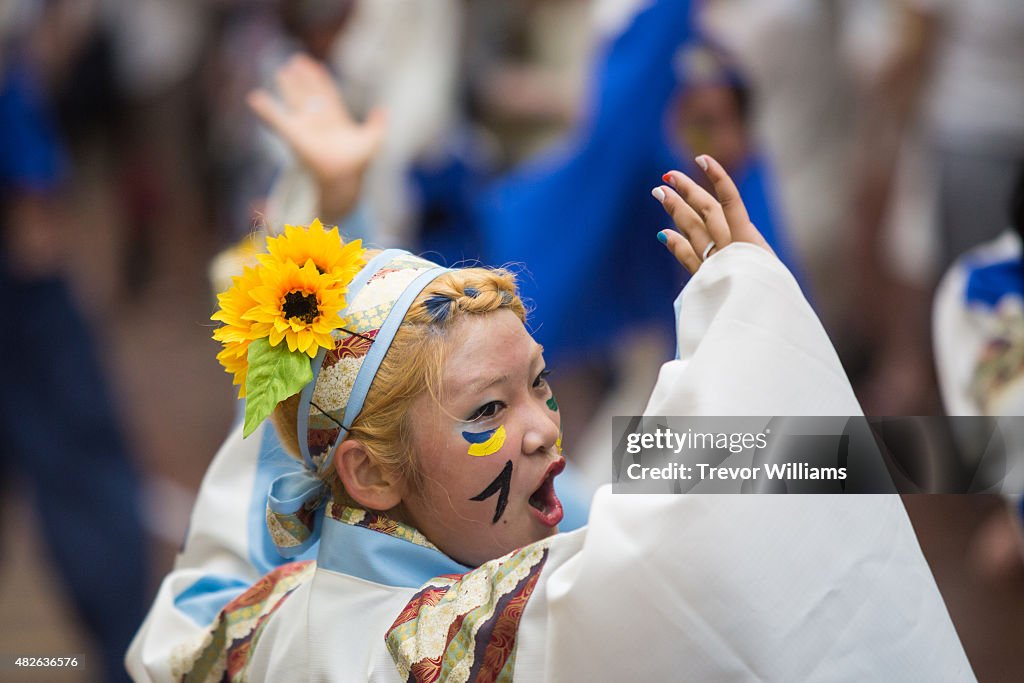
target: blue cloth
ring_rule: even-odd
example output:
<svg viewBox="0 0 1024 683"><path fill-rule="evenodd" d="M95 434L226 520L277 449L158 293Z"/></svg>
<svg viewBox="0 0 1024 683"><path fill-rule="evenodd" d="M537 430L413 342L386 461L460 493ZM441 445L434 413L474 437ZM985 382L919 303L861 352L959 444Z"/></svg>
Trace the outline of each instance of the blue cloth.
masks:
<svg viewBox="0 0 1024 683"><path fill-rule="evenodd" d="M15 472L23 476L34 495L37 528L41 528L60 574L83 622L100 646L103 672L97 677L110 681L129 680L123 666L123 655L144 615L147 547L140 521L139 480L123 442L88 326L76 307L68 286L60 277L26 280L12 275L6 254L0 252L0 294L5 304L6 321L0 341L0 476ZM44 192L60 185L64 157L30 70L16 62L7 73L0 75L0 223L7 220L8 203L24 192Z"/></svg>
<svg viewBox="0 0 1024 683"><path fill-rule="evenodd" d="M664 119L678 85L672 66L677 50L694 36L690 1L660 0L640 11L623 33L610 42L597 64L587 118L565 143L499 180L482 197L476 207L488 264L525 263L528 271L521 279L522 294L532 304L531 327L554 365L583 356L606 354L621 331L635 325L662 326L669 335L672 321L666 313L686 274L655 238L656 231L672 223L649 193L669 168L693 169L693 162L681 158L669 143ZM764 164L754 157L735 177L754 222L791 269L794 264L771 205L771 179Z"/></svg>
<svg viewBox="0 0 1024 683"><path fill-rule="evenodd" d="M317 559L318 567L357 578L385 585L417 588L434 577L447 574L463 574L472 568L462 565L435 548L429 548L373 529L351 525L327 517L324 521L322 541Z"/></svg>
<svg viewBox="0 0 1024 683"><path fill-rule="evenodd" d="M8 71L0 75L0 186L5 194L14 191L42 191L54 189L60 182L65 160L50 116L38 86L29 68L21 62L14 62Z"/></svg>
<svg viewBox="0 0 1024 683"><path fill-rule="evenodd" d="M968 264L967 283L965 293L965 297L968 303L981 304L987 307L994 308L1003 297L1007 295L1024 296L1024 265L1019 258L1015 258L980 266Z"/></svg>
<svg viewBox="0 0 1024 683"><path fill-rule="evenodd" d="M318 550L314 543L297 556L286 558L279 553L267 527L266 520L267 502L272 483L280 477L305 471L305 467L302 462L290 456L281 443L273 424L268 422L263 431L247 519L249 536L249 559L259 573L264 574L287 562L315 559Z"/></svg>
<svg viewBox="0 0 1024 683"><path fill-rule="evenodd" d="M481 198L478 208L488 263L527 263L529 269L521 284L523 295L535 305L530 324L554 364L605 347L616 331L638 320L650 318L651 307L668 306L682 276L653 236L665 219L642 209L638 215L635 197L647 197L660 176L655 164L658 151L664 148L663 116L676 84L671 61L676 48L691 36L689 1L662 0L641 11L627 29L609 44L597 65L587 119L561 147L508 175Z"/></svg>
<svg viewBox="0 0 1024 683"><path fill-rule="evenodd" d="M199 579L184 591L175 597L174 602L175 607L190 618L197 625L203 627L210 626L223 608L228 603L250 587L249 583L236 577L217 575L208 575Z"/></svg>

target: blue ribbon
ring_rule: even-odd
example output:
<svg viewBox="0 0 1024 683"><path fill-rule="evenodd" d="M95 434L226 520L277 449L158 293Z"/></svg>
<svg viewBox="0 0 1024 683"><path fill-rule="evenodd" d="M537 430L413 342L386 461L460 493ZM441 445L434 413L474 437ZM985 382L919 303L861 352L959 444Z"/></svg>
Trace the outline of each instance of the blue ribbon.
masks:
<svg viewBox="0 0 1024 683"><path fill-rule="evenodd" d="M282 556L292 558L302 554L318 541L323 523L324 503L329 495L328 487L311 470L303 469L281 475L272 482L267 501L267 524L275 545Z"/></svg>

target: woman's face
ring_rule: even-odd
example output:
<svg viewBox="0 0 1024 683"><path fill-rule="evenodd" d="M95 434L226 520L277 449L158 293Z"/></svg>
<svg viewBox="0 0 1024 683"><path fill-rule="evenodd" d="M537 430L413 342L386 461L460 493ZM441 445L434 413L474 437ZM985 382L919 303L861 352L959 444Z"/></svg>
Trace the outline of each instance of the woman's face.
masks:
<svg viewBox="0 0 1024 683"><path fill-rule="evenodd" d="M426 392L416 399L410 412L413 454L424 477L422 490L409 493L402 501L412 523L446 554L468 566L475 566L555 533L562 516L561 504L554 493L553 480L565 465L560 452L560 416L546 379L542 351L513 312L503 309L488 314L463 316L449 331L452 348L442 375L441 404Z"/></svg>

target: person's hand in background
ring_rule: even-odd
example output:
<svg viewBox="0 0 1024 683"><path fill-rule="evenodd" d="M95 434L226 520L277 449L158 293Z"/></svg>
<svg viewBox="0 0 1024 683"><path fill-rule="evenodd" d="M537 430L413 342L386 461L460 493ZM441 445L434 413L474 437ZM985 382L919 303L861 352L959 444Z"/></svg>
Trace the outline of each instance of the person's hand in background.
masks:
<svg viewBox="0 0 1024 683"><path fill-rule="evenodd" d="M325 67L307 55L299 54L292 58L275 74L280 100L262 88L250 92L246 100L253 111L285 141L316 180L320 198L319 213L327 219L337 219L349 213L358 201L365 172L381 145L386 129L386 113L380 109L372 111L365 122L356 122L351 115L338 88Z"/></svg>

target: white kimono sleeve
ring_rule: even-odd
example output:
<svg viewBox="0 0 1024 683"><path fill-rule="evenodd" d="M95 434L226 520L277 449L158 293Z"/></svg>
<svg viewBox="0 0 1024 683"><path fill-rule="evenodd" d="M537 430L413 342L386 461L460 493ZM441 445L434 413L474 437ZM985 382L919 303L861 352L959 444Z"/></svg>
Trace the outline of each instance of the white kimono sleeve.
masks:
<svg viewBox="0 0 1024 683"><path fill-rule="evenodd" d="M192 515L186 540L171 572L162 582L151 609L131 644L126 657L126 667L135 681L166 681L177 680L172 671L176 657L206 635L210 624L224 605L242 592L268 570L254 553L262 553L259 536L253 537L250 515L256 478L270 476L270 472L259 472L259 454L266 426L262 426L248 438L242 440L240 423L217 453L204 478Z"/></svg>
<svg viewBox="0 0 1024 683"><path fill-rule="evenodd" d="M912 681L973 681L973 674L898 495L613 495L607 486L596 494L588 528L556 538L539 582L520 623L515 670L516 680ZM861 413L831 344L791 276L777 260L755 247L736 243L708 259L679 299L679 359L665 365L646 412L657 415L848 415Z"/></svg>
<svg viewBox="0 0 1024 683"><path fill-rule="evenodd" d="M644 414L651 415L738 416L849 416L862 414L839 359L818 318L804 298L797 283L782 263L759 247L739 242L710 257L676 300L677 320L678 360L664 364Z"/></svg>

